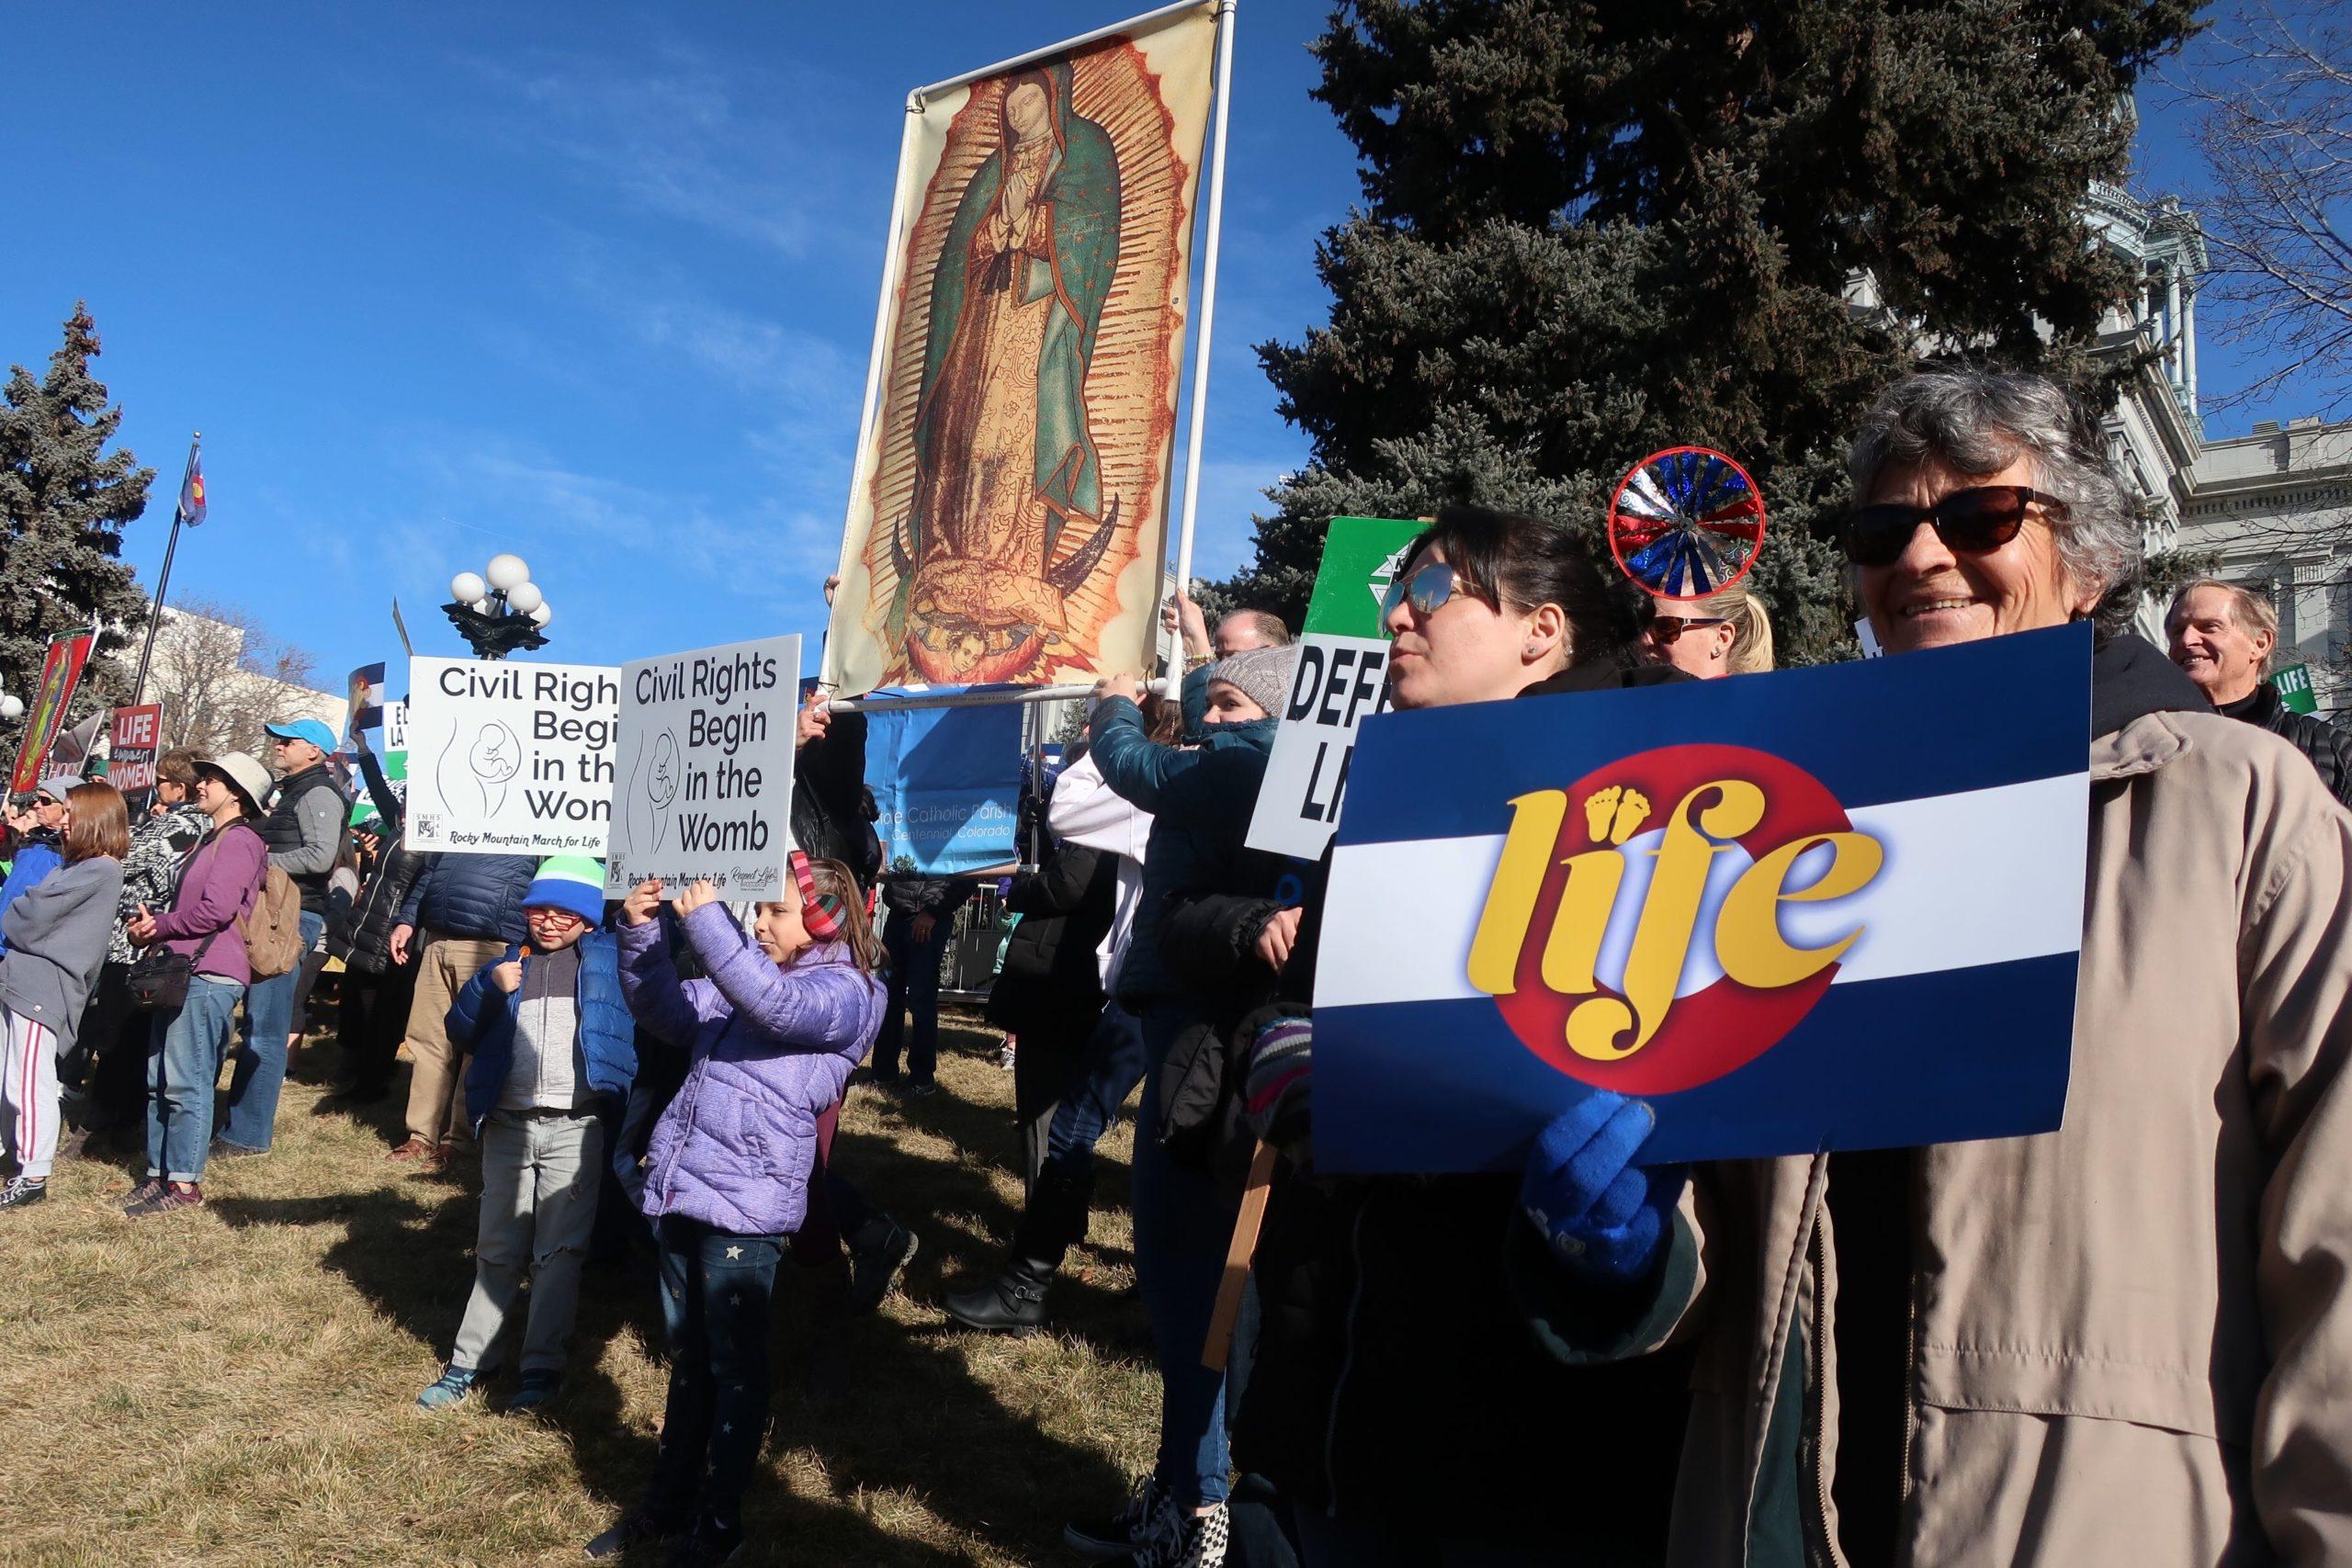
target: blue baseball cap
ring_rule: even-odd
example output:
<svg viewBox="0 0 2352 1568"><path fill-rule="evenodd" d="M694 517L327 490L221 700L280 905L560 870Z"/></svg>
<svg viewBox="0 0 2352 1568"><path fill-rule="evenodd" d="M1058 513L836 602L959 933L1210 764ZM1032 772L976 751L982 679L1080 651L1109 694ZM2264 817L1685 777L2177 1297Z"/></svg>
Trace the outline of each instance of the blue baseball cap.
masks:
<svg viewBox="0 0 2352 1568"><path fill-rule="evenodd" d="M300 718L293 720L265 725L266 732L274 737L309 741L323 754L334 752L338 741L333 730L323 721L314 718Z"/></svg>

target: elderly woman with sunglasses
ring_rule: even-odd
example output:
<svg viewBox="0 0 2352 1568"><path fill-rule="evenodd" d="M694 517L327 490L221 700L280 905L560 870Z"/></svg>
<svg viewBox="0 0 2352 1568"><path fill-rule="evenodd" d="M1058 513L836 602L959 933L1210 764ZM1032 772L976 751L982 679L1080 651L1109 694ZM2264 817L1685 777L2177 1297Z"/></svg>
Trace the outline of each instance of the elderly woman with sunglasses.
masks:
<svg viewBox="0 0 2352 1568"><path fill-rule="evenodd" d="M1651 1563L1661 1554L1688 1372L1677 1359L1571 1367L1543 1348L1509 1282L1514 1247L1545 1271L1558 1269L1522 1212L1518 1177L1317 1179L1311 1171L1311 1003L1322 905L1317 878L1302 908L1257 915L1255 941L1227 939L1226 948L1252 953L1276 999L1239 1021L1228 1076L1242 1081L1250 1126L1285 1154L1255 1261L1261 1325L1232 1445L1238 1465L1271 1481L1293 1507L1305 1568L1334 1564ZM1682 672L1634 659L1630 608L1560 527L1541 519L1463 506L1444 508L1409 550L1385 608L1394 706L1409 709L1683 682ZM1218 916L1212 899L1173 911L1164 957L1178 970L1173 937L1196 920ZM1394 888L1396 919L1414 919L1414 889ZM1556 705L1525 710L1527 725L1564 721Z"/></svg>
<svg viewBox="0 0 2352 1568"><path fill-rule="evenodd" d="M2352 1042L2352 824L2290 745L2216 715L2157 650L2128 630L2138 595L2138 525L2095 425L2059 388L2037 377L1942 370L1906 377L1880 399L1850 450L1857 503L1844 540L1871 625L1892 656L2088 618L2098 628L2091 678L2089 852L2072 1083L2064 1129L2041 1136L1705 1167L1674 1222L1620 1257L1633 1330L1607 1348L1590 1333L1593 1297L1559 1303L1554 1320L1566 1343L1611 1349L1697 1337L1700 1367L1676 1503L1674 1562L2168 1564L2352 1561L2352 1089L2342 1073ZM1675 1193L1671 1178L1638 1166L1645 1108L1626 1101L1577 1156L1584 1191L1640 1189L1652 1213ZM1591 1248L1609 1229L1570 1225L1555 1234Z"/></svg>

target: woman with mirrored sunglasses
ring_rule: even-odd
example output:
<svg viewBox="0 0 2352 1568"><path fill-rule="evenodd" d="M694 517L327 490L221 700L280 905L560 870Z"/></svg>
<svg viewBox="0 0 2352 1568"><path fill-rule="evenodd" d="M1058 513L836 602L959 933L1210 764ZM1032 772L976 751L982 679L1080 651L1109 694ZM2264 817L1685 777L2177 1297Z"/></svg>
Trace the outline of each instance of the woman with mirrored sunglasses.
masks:
<svg viewBox="0 0 2352 1568"><path fill-rule="evenodd" d="M1249 1122L1284 1153L1255 1262L1261 1325L1232 1446L1239 1466L1272 1481L1293 1507L1306 1565L1655 1562L1661 1556L1688 1369L1668 1357L1625 1366L1573 1367L1539 1345L1513 1288L1520 1269L1561 1267L1521 1206L1520 1175L1317 1179L1311 1169L1311 1004L1322 900L1318 873L1301 908L1261 918L1253 952L1278 976L1276 1001L1248 1015L1232 1032L1230 1077L1246 1082ZM1682 682L1681 671L1635 660L1634 610L1561 528L1543 519L1470 507L1446 507L1411 547L1385 608L1395 706L1413 708ZM1413 888L1395 888L1397 919L1412 919ZM1526 709L1529 725L1561 721L1548 703ZM1171 931L1204 908L1171 913Z"/></svg>
<svg viewBox="0 0 2352 1568"><path fill-rule="evenodd" d="M1860 599L1889 655L2090 620L2088 854L2071 1079L2063 1129L2043 1135L1702 1167L1695 1178L1705 1278L1656 1276L1646 1343L1697 1337L1702 1367L1676 1506L1676 1562L2191 1565L2352 1560L2352 821L2286 741L2221 716L2131 625L2139 602L2139 525L2094 421L2057 385L2035 376L1934 370L1897 381L1870 412L1849 456L1858 508L1847 536ZM1886 1050L1903 1050L1905 1020L1886 1019Z"/></svg>

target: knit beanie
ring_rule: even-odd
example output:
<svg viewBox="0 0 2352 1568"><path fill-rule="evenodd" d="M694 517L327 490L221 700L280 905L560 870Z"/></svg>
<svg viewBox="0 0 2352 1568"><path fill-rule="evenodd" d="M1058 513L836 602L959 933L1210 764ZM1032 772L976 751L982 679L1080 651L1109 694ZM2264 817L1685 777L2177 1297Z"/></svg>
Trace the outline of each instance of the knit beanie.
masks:
<svg viewBox="0 0 2352 1568"><path fill-rule="evenodd" d="M1223 658L1209 669L1211 682L1225 682L1236 687L1272 716L1280 717L1286 704L1297 654L1295 645L1249 649Z"/></svg>
<svg viewBox="0 0 2352 1568"><path fill-rule="evenodd" d="M589 856L561 855L548 858L541 863L522 901L524 907L550 907L574 913L592 927L600 925L604 915L605 874L603 863Z"/></svg>

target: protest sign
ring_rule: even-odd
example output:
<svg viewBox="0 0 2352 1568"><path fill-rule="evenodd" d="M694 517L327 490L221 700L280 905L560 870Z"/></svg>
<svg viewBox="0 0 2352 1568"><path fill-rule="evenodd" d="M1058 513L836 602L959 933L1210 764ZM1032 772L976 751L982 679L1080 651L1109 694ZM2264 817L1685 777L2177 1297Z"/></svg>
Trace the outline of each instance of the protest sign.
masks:
<svg viewBox="0 0 2352 1568"><path fill-rule="evenodd" d="M2290 711L2308 716L2317 714L2315 693L2307 664L2298 664L2275 671L2268 679L2279 694L2284 706Z"/></svg>
<svg viewBox="0 0 2352 1568"><path fill-rule="evenodd" d="M1023 714L1018 707L1001 705L888 711L869 714L865 776L879 812L876 826L888 866L943 877L1005 864L1018 859L1015 840L1023 765Z"/></svg>
<svg viewBox="0 0 2352 1568"><path fill-rule="evenodd" d="M85 628L58 635L48 646L37 692L28 712L19 750L12 770L8 793L13 797L35 791L51 746L63 725L63 718L95 641L93 630Z"/></svg>
<svg viewBox="0 0 2352 1568"><path fill-rule="evenodd" d="M1532 1134L1595 1087L1647 1099L1657 1115L1645 1161L1753 1157L2027 1134L2060 1125L2069 1067L2087 835L2088 625L2076 625L1941 649L1779 674L1387 714L1367 724L1324 906L1317 975L1315 1164L1323 1172L1518 1169Z"/></svg>
<svg viewBox="0 0 2352 1568"><path fill-rule="evenodd" d="M394 798L405 804L407 797L407 704L403 701L385 702L379 710L382 739L377 758ZM375 802L364 786L356 791L348 815L353 825L379 816Z"/></svg>
<svg viewBox="0 0 2352 1568"><path fill-rule="evenodd" d="M420 657L411 660L411 684L404 732L395 737L388 722L385 746L405 750L420 765L410 768L404 843L412 850L472 853L603 854L611 807L620 673L616 668Z"/></svg>
<svg viewBox="0 0 2352 1568"><path fill-rule="evenodd" d="M129 800L153 789L156 765L160 749L160 705L151 704L113 709L109 750L108 780Z"/></svg>
<svg viewBox="0 0 2352 1568"><path fill-rule="evenodd" d="M1381 626L1381 612L1389 583L1404 564L1401 554L1428 525L1418 522L1335 517L1329 525L1289 695L1274 739L1246 841L1250 848L1306 860L1319 859L1338 821L1358 728L1365 716L1388 709L1386 666L1389 644Z"/></svg>
<svg viewBox="0 0 2352 1568"><path fill-rule="evenodd" d="M671 893L706 877L729 898L763 900L775 897L791 845L789 818L796 743L800 638L789 635L632 661L621 667L622 709L614 816L607 854L607 892L617 897L640 880L658 877Z"/></svg>

